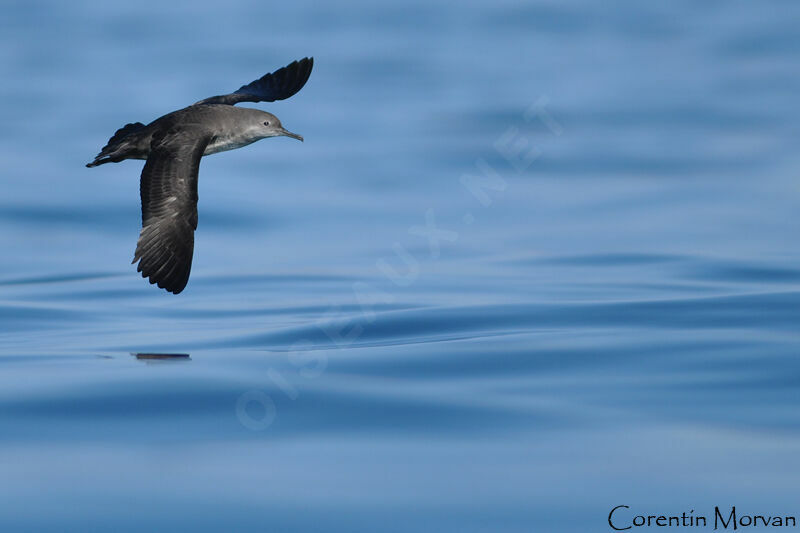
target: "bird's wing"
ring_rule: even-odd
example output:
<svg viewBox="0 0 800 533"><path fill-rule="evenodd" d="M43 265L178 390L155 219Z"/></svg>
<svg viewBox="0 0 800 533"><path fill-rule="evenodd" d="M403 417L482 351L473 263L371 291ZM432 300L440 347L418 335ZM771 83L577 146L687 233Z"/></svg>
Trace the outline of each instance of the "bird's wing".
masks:
<svg viewBox="0 0 800 533"><path fill-rule="evenodd" d="M200 160L212 135L198 126L183 126L179 129L172 128L154 136L150 153L142 172L140 186L142 209L142 227L133 262L140 261L137 270L152 283L177 295L185 288L190 274L194 242L194 232L197 226L198 176Z"/></svg>
<svg viewBox="0 0 800 533"><path fill-rule="evenodd" d="M242 87L230 94L215 96L200 101L195 104L221 104L234 105L241 102L270 102L287 99L301 90L309 78L313 65L313 59L308 57L292 63L272 73L267 74L260 78Z"/></svg>

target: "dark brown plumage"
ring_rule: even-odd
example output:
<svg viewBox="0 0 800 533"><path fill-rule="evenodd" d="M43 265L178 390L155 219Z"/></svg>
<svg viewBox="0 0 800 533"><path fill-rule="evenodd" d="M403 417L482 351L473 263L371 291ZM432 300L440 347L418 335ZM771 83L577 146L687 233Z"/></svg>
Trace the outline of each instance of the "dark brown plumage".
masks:
<svg viewBox="0 0 800 533"><path fill-rule="evenodd" d="M301 136L285 130L278 119L272 114L255 109L232 107L236 103L284 100L297 92L305 85L313 66L313 58L304 58L244 86L233 93L207 98L187 107L163 116L149 124L131 123L118 130L87 168L128 159L147 159L141 175L142 228L135 253L133 263L139 262L137 269L143 276L167 291L178 294L185 288L190 275L194 244L194 232L197 227L198 178L200 159L205 155L238 148L267 137L288 136L302 140Z"/></svg>

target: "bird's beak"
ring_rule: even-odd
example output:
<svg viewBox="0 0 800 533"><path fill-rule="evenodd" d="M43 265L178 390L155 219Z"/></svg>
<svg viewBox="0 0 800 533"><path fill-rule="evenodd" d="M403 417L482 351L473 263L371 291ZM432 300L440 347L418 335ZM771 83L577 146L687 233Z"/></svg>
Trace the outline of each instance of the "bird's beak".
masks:
<svg viewBox="0 0 800 533"><path fill-rule="evenodd" d="M301 142L305 140L303 138L301 135L290 132L289 131L285 129L281 129L280 131L281 135L289 137L300 140Z"/></svg>

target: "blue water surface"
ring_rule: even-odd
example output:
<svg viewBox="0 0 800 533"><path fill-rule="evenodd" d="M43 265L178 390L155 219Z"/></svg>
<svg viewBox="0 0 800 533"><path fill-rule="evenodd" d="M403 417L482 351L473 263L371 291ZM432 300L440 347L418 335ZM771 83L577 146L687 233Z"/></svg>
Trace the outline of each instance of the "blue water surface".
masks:
<svg viewBox="0 0 800 533"><path fill-rule="evenodd" d="M735 504L740 513L800 515L796 493L800 476L800 223L799 3L795 2L477 1L335 2L9 1L0 18L0 403L0 531L162 531L569 532L610 531L607 515L615 505L629 505L622 522L637 514L706 515ZM316 60L309 84L291 100L254 106L271 111L307 141L280 138L202 159L199 216L191 281L178 297L152 287L130 265L140 225L138 161L85 169L111 134L127 122L147 121L207 96L224 93L307 54Z"/></svg>

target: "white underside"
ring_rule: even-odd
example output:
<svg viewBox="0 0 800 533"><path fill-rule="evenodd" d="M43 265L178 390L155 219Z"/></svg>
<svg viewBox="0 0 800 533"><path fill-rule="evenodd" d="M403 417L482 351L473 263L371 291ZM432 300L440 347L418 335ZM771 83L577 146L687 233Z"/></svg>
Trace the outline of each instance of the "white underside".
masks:
<svg viewBox="0 0 800 533"><path fill-rule="evenodd" d="M229 138L218 138L208 145L204 151L204 155L208 155L225 151L236 149L251 144L255 140L232 140Z"/></svg>

